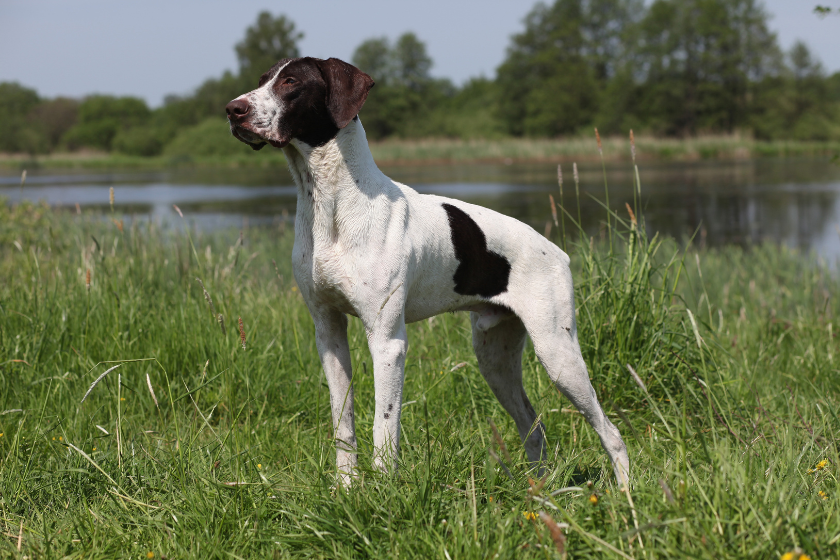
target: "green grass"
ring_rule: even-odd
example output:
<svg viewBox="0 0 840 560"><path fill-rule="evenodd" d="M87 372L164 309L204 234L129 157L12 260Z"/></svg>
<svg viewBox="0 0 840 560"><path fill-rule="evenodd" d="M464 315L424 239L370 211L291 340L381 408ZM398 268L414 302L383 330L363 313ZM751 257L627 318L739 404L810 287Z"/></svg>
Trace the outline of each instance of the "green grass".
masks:
<svg viewBox="0 0 840 560"><path fill-rule="evenodd" d="M581 343L599 398L627 441L632 467L632 500L617 487L595 434L551 385L530 347L522 358L527 390L546 425L550 452L546 481L533 483L516 430L476 370L466 314L448 314L410 326L399 474L390 477L370 469L373 390L371 362L362 325L354 318L349 325L362 473L352 490L335 490L328 393L315 348L313 325L290 274L291 231L264 229L208 234L120 223L121 216L71 215L40 206L0 207L0 558L264 558L560 558L541 511L561 525L564 550L573 558L776 558L798 546L816 559L840 556L840 512L837 485L840 390L836 330L840 301L839 278L811 258L776 246L683 253L672 240L649 239L622 216L611 215L612 239L557 239L573 256ZM93 381L115 364L113 370L80 402ZM241 316L247 341L243 350L236 324ZM574 231L574 210L564 218L566 232ZM644 389L628 374L628 363L640 375ZM201 279L213 303L213 312L196 277ZM225 334L214 312L224 316Z"/></svg>
<svg viewBox="0 0 840 560"><path fill-rule="evenodd" d="M557 161L597 161L594 139L588 137L571 137L559 139L508 138L495 140L421 139L392 139L371 143L371 151L379 164L397 164L430 162L441 163ZM199 156L182 154L147 157L100 153L58 153L45 156L1 155L0 170L43 169L79 170L158 169L165 167L251 167L255 168L285 165L284 154L271 148L255 153L241 151L235 140L230 138L230 156L211 155ZM840 152L840 142L777 141L761 141L735 136L706 136L685 139L638 137L636 141L638 159L650 161L683 161L743 159L769 157L837 156ZM604 157L611 161L627 161L631 157L625 138L603 138ZM182 146L183 153L189 146Z"/></svg>

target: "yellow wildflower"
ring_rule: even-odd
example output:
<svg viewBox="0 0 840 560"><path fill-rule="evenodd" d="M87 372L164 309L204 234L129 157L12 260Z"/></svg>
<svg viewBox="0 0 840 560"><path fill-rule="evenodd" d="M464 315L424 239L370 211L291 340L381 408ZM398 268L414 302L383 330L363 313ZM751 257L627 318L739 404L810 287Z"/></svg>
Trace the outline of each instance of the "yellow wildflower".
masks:
<svg viewBox="0 0 840 560"><path fill-rule="evenodd" d="M534 521L537 517L537 515L533 512L523 512L523 516L527 519L531 521Z"/></svg>
<svg viewBox="0 0 840 560"><path fill-rule="evenodd" d="M0 433L0 437L1 437L5 434L2 433Z"/></svg>
<svg viewBox="0 0 840 560"><path fill-rule="evenodd" d="M594 505L597 505L599 500L596 494L592 494L589 498L590 503Z"/></svg>
<svg viewBox="0 0 840 560"><path fill-rule="evenodd" d="M828 495L823 491L821 489L818 493L819 496L824 500L828 499Z"/></svg>
<svg viewBox="0 0 840 560"><path fill-rule="evenodd" d="M59 436L59 441L63 441L63 436Z"/></svg>
<svg viewBox="0 0 840 560"><path fill-rule="evenodd" d="M257 468L260 469L262 468L262 465L261 464L257 464Z"/></svg>
<svg viewBox="0 0 840 560"><path fill-rule="evenodd" d="M494 499L493 496L488 496L488 500L489 502L493 502Z"/></svg>
<svg viewBox="0 0 840 560"><path fill-rule="evenodd" d="M147 559L153 559L155 556L154 552L150 551L146 554Z"/></svg>
<svg viewBox="0 0 840 560"><path fill-rule="evenodd" d="M809 469L807 473L813 473L822 470L827 467L829 463L827 459L824 459L817 463L813 469Z"/></svg>
<svg viewBox="0 0 840 560"><path fill-rule="evenodd" d="M780 560L794 560L794 553L792 552L787 552L780 557Z"/></svg>
<svg viewBox="0 0 840 560"><path fill-rule="evenodd" d="M123 397L122 398L121 396L120 401L124 401L127 399Z"/></svg>
<svg viewBox="0 0 840 560"><path fill-rule="evenodd" d="M809 555L805 554L801 554L798 560L811 560L811 558Z"/></svg>

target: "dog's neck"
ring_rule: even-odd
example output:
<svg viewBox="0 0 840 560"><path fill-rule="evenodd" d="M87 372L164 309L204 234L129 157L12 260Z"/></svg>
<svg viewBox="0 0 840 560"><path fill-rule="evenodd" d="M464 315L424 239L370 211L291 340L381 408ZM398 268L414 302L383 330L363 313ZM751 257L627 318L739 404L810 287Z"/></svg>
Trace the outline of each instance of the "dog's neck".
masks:
<svg viewBox="0 0 840 560"><path fill-rule="evenodd" d="M361 213L382 190L384 182L388 180L375 164L361 123L357 117L352 121L331 140L322 146L313 147L294 138L283 150L298 191L296 220L298 225L316 234L326 232L334 241L338 234L339 224L347 224L353 213Z"/></svg>

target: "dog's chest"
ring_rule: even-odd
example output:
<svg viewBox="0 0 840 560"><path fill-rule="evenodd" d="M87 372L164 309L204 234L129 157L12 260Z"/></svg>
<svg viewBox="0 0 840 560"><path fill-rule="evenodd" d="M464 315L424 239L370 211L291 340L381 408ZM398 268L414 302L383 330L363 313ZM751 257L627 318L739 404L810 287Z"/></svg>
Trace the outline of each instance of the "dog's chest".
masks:
<svg viewBox="0 0 840 560"><path fill-rule="evenodd" d="M347 313L356 314L350 301L354 288L354 282L352 276L352 259L337 243L327 243L316 240L307 232L302 234L299 232L296 237L293 253L293 266L295 277L303 292L324 303Z"/></svg>

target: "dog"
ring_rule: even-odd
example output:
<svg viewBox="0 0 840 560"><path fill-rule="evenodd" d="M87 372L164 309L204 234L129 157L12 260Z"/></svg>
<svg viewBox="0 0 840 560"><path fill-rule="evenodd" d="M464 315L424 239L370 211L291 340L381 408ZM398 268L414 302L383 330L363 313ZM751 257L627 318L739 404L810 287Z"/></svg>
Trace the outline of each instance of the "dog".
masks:
<svg viewBox="0 0 840 560"><path fill-rule="evenodd" d="M573 285L568 256L561 249L521 221L478 206L438 196L422 194L385 176L376 166L358 115L374 82L370 76L342 60L307 58L281 59L261 77L257 88L230 101L226 109L232 135L257 151L267 144L283 150L297 189L293 266L295 278L315 324L317 348L329 387L339 483L350 485L357 463L351 360L347 337L347 314L357 317L363 322L372 356L375 395L373 466L388 473L396 471L407 343L406 324L451 311L470 311L472 341L480 371L504 409L513 417L530 462L540 466L547 455L543 427L523 388L521 358L528 335L553 384L573 403L597 433L621 486L629 483L629 457L619 431L606 416L591 385L577 338Z"/></svg>

